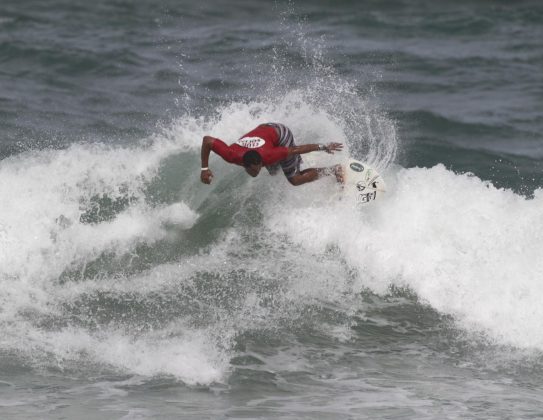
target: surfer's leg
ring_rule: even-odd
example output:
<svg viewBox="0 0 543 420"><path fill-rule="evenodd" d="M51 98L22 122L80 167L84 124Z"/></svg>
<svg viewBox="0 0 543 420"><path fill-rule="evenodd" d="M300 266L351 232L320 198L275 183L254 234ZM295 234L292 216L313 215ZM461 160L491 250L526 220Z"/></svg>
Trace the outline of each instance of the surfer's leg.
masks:
<svg viewBox="0 0 543 420"><path fill-rule="evenodd" d="M294 186L298 186L306 183L314 181L320 177L320 172L325 168L310 168L303 170L292 176L287 178L290 183Z"/></svg>
<svg viewBox="0 0 543 420"><path fill-rule="evenodd" d="M309 168L299 172L294 175L290 177L287 177L289 182L294 186L298 186L309 182L313 182L323 176L335 175L337 183L343 184L344 180L343 175L343 170L341 165L337 165L332 167L326 168Z"/></svg>

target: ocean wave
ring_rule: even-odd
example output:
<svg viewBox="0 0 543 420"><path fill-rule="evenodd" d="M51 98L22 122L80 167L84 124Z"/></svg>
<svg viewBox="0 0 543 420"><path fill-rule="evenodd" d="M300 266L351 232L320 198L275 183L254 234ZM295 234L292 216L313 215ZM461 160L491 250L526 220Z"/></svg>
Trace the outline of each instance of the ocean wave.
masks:
<svg viewBox="0 0 543 420"><path fill-rule="evenodd" d="M300 245L316 253L324 253L329 245L338 247L342 258L358 271L360 285L382 294L392 285L410 288L422 300L441 313L453 316L464 329L485 333L497 343L527 348L543 349L543 335L539 333L538 321L542 315L537 300L543 291L540 283L543 267L538 260L543 226L539 210L543 193L537 189L534 199L527 199L508 190L495 188L492 184L469 174L458 175L439 165L433 168L400 169L386 199L372 208L362 211L340 205L290 208L283 209L270 205L269 224L273 230L283 232ZM286 203L296 199L293 193Z"/></svg>
<svg viewBox="0 0 543 420"><path fill-rule="evenodd" d="M250 331L298 328L311 320L312 307L336 307L347 320L364 308L356 297L369 291L386 296L394 288L404 288L439 313L451 317L459 328L491 338L496 344L543 350L543 337L538 331L541 266L539 259L541 190L536 190L531 200L471 175L454 173L443 166L403 169L391 165L396 138L391 127L373 123L371 113L361 120L361 132L375 130L372 137L360 137L383 172L389 188L383 200L363 209L329 199L338 189L329 178L295 189L282 178L264 176L251 180L213 155L210 164L216 176L211 187L198 184L198 150L202 135L212 134L231 142L260 121L281 121L292 127L298 141L322 142L333 139L345 142L352 153L360 146L346 135L342 120L308 101L302 92L294 91L277 102L230 103L207 119L187 116L164 127L155 136L131 148L76 145L64 150L28 152L0 162L1 196L7 204L2 207L1 253L2 312L0 321L6 328L2 349L32 348L42 365L51 353L55 364L84 359L141 375L173 375L187 383L210 383L226 376L235 338ZM324 325L326 331L347 341L349 336L343 327ZM151 357L159 349L165 359L171 354L171 362L158 362ZM123 264L114 264L104 254L123 259ZM185 367L193 362L203 368L197 372ZM331 155L330 163L342 158ZM145 261L135 269L134 261Z"/></svg>
<svg viewBox="0 0 543 420"><path fill-rule="evenodd" d="M74 361L95 363L142 375L173 375L187 383L210 383L225 376L233 338L249 329L264 330L282 323L293 324L304 306L293 289L282 291L284 275L296 269L287 258L282 265L264 254L253 255L253 235L246 228L261 226L261 221L252 217L249 203L261 194L247 178L239 178L240 171L212 156L210 164L216 176L211 186L200 185L198 153L203 134L212 134L230 143L258 123L278 120L292 127L298 142L343 141L353 150L370 150L367 156L385 169L393 158L396 148L393 123L381 114L367 114L359 121L360 137L351 140L344 135L348 122L312 101L307 92L295 90L276 101L231 102L207 118L187 115L159 129L155 135L131 147L77 144L62 150L29 151L0 161L0 199L5 203L0 211L0 275L2 312L0 320L6 332L0 346L5 351L21 350L20 355L34 365L67 366ZM272 232L267 247L280 258ZM322 265L328 273L342 269L329 262ZM232 251L239 259L237 267L231 267ZM303 271L309 277L312 268L308 265ZM306 295L305 287L298 286L300 295ZM279 188L285 188L285 181L281 178Z"/></svg>

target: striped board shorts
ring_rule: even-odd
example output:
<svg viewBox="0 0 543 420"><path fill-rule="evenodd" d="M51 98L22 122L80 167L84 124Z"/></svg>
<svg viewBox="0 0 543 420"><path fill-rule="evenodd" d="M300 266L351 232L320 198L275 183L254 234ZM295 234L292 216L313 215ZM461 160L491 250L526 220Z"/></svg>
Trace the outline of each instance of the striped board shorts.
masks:
<svg viewBox="0 0 543 420"><path fill-rule="evenodd" d="M300 155L296 154L289 157L288 158L273 165L266 166L266 168L271 175L276 175L280 167L281 167L286 177L290 178L297 174L300 170L300 166L302 162L302 159ZM279 146L284 147L292 147L296 146L293 135L289 128L282 124L276 123L268 123L262 125L272 126L279 132Z"/></svg>

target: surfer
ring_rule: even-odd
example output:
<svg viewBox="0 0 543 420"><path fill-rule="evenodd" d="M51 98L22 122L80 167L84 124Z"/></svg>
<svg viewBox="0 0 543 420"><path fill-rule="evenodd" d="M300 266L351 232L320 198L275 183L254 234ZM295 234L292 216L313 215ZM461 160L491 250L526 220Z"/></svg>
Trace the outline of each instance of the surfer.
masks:
<svg viewBox="0 0 543 420"><path fill-rule="evenodd" d="M204 136L201 149L201 181L206 184L210 184L213 176L208 163L210 152L214 152L230 163L243 166L248 174L253 177L257 176L264 165L271 175L276 175L280 166L288 181L295 186L314 181L325 175L334 175L340 184L343 180L341 164L326 168L311 168L300 170L302 160L300 155L315 151L325 151L330 154L343 149L342 143L314 144L296 145L291 131L284 124L268 123L262 124L243 136L235 143L228 146L220 139L209 136Z"/></svg>

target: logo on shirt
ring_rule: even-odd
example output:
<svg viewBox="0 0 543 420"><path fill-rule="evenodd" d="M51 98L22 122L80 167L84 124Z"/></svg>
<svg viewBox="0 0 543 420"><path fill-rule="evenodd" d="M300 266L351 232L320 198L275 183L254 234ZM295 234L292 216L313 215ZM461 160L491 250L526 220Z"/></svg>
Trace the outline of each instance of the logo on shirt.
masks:
<svg viewBox="0 0 543 420"><path fill-rule="evenodd" d="M252 149L261 147L265 144L265 140L259 137L245 137L240 139L235 143L243 147Z"/></svg>

